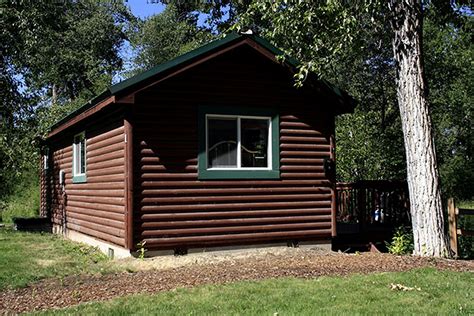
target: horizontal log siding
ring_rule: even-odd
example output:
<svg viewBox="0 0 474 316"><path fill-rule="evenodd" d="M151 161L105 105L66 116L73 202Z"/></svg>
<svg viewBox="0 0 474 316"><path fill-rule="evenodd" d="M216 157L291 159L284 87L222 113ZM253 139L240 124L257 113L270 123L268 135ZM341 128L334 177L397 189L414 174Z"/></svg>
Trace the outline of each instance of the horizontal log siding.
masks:
<svg viewBox="0 0 474 316"><path fill-rule="evenodd" d="M85 125L79 126L72 131L59 134L52 140L52 144L55 148L52 154L53 160L53 171L51 179L52 191L52 219L55 224L62 225L65 221L67 229L72 230L121 246L125 246L125 209L124 192L125 188L124 179L125 166L124 155L125 145L124 141L123 108L118 108L97 115L87 121ZM87 183L72 183L72 149L73 135L85 130L87 141L87 169L86 173ZM65 191L65 196L62 195L59 183L59 172L62 168L66 172ZM66 211L66 217L63 219L63 206Z"/></svg>
<svg viewBox="0 0 474 316"><path fill-rule="evenodd" d="M151 249L248 244L267 242L315 239L329 239L331 235L331 183L324 174L323 166L324 158L330 156L330 137L334 127L334 116L324 109L322 98L309 100L311 96L303 89L297 91L292 86L292 76L245 48L208 62L177 77L150 88L137 96L134 108L135 214L134 238L136 243L144 240L147 248ZM281 180L198 180L197 161L198 150L197 111L199 105L262 107L277 107L280 113L280 144Z"/></svg>

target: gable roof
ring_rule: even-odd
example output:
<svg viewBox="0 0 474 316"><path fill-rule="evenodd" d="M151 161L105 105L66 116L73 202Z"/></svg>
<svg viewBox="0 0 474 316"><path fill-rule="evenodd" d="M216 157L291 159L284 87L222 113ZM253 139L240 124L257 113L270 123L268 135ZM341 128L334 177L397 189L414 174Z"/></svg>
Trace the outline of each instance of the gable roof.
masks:
<svg viewBox="0 0 474 316"><path fill-rule="evenodd" d="M52 136L54 131L77 116L99 105L102 107L115 102L115 96L125 94L130 92L154 78L171 70L180 68L213 52L217 52L235 43L245 40L249 40L265 50L274 56L279 56L284 55L284 52L263 38L253 34L241 34L233 32L221 39L213 41L189 52L179 56L169 61L156 66L146 71L111 86L79 108L64 117L50 127L50 133L48 137ZM356 104L355 100L348 94L324 80L316 80L325 87L344 107L344 112L352 112ZM296 59L289 57L285 57L284 64L292 68L296 69L299 63Z"/></svg>

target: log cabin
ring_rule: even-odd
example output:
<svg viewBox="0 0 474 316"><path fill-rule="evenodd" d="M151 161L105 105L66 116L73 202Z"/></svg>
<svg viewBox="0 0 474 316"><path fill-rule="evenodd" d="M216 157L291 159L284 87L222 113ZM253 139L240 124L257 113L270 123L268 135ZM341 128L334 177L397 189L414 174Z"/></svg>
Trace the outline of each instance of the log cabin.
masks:
<svg viewBox="0 0 474 316"><path fill-rule="evenodd" d="M95 245L119 258L129 255L140 247L153 251L185 252L189 249L216 247L237 247L262 244L311 242L329 243L335 234L335 116L353 111L356 102L346 93L310 73L301 88L294 86L298 63L266 40L256 35L231 33L227 36L114 85L52 126L42 148L41 193L41 214L51 220L55 231L73 239Z"/></svg>

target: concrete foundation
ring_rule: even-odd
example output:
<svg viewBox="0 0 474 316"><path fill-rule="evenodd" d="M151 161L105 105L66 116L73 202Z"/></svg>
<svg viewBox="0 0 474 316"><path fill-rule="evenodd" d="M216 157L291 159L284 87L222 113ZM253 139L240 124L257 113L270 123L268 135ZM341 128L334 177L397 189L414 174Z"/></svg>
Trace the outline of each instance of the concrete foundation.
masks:
<svg viewBox="0 0 474 316"><path fill-rule="evenodd" d="M84 243L91 246L96 247L105 254L118 259L124 258L131 257L131 254L129 250L119 246L109 243L75 231L71 230L66 230L66 233L64 233L62 227L58 225L53 225L53 233L59 234L73 241L77 242Z"/></svg>
<svg viewBox="0 0 474 316"><path fill-rule="evenodd" d="M296 246L288 243L274 243L251 245L243 245L219 247L199 248L191 248L187 250L187 254L212 253L216 255L223 254L241 252L252 249L277 248L296 247L305 249L318 248L327 251L331 251L331 240L323 240L321 241L311 241L299 242ZM124 248L95 238L72 230L68 230L64 233L61 225L53 225L53 233L59 234L73 241L84 243L97 248L103 252L103 253L118 259L137 256L137 253L131 253L130 250ZM174 250L157 250L153 251L146 251L146 257L167 256L177 255Z"/></svg>
<svg viewBox="0 0 474 316"><path fill-rule="evenodd" d="M217 254L225 254L229 253L242 252L246 250L258 249L273 248L281 248L294 247L287 243L269 243L267 244L245 245L228 246L220 247L198 248L191 248L187 250L187 254L210 253ZM319 248L325 251L331 251L331 240L325 240L323 241L313 241L299 242L295 247L301 248L304 249ZM155 251L146 251L146 257L165 256L175 255L174 250L159 250Z"/></svg>

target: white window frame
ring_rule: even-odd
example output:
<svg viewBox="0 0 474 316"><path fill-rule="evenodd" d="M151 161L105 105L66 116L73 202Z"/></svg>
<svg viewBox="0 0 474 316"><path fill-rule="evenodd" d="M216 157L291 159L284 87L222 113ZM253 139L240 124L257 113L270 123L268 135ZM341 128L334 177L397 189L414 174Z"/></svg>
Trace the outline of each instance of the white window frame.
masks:
<svg viewBox="0 0 474 316"><path fill-rule="evenodd" d="M49 148L45 148L44 150L43 159L43 170L48 170L49 168Z"/></svg>
<svg viewBox="0 0 474 316"><path fill-rule="evenodd" d="M87 167L87 140L85 136L85 132L82 132L75 135L74 134L73 141L73 162L72 166L73 172L73 176L84 176L86 175ZM76 143L76 138L81 136L84 140L84 146L85 144L84 153L84 158L85 162L84 165L85 169L83 173L80 172L81 160L81 147L80 149L81 142Z"/></svg>
<svg viewBox="0 0 474 316"><path fill-rule="evenodd" d="M272 142L272 117L266 116L256 116L234 115L210 114L205 114L205 131L206 151L205 155L206 159L206 170L272 170ZM209 139L208 134L208 123L209 119L217 119L221 118L226 119L230 119L229 118L237 120L237 167L225 167L221 168L217 167L210 168L208 158L208 143ZM266 120L268 121L267 160L267 167L241 167L241 119L251 119Z"/></svg>

